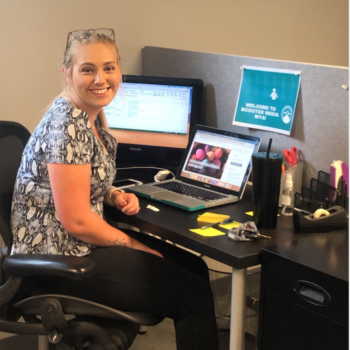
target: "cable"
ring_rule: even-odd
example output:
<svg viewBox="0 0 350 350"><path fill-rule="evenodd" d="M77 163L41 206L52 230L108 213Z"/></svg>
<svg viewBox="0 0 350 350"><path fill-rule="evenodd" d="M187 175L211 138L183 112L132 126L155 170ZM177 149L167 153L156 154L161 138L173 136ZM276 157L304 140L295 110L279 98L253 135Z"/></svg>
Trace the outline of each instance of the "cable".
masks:
<svg viewBox="0 0 350 350"><path fill-rule="evenodd" d="M167 169L158 167L127 167L123 168L116 168L117 171L122 170L139 169L149 169L164 170L168 171L172 176L172 179L176 178L175 177L174 173L171 171Z"/></svg>

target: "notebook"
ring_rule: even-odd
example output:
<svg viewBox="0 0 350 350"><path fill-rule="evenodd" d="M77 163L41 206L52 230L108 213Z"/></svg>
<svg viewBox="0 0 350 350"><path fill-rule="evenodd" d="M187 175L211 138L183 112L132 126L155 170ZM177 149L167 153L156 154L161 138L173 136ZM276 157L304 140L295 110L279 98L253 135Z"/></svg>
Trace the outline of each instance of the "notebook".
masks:
<svg viewBox="0 0 350 350"><path fill-rule="evenodd" d="M258 151L261 141L259 137L241 134L201 125L196 125L191 134L189 142L184 154L176 175L174 179L131 187L127 191L141 196L189 211L194 211L238 201L242 198L252 167L252 154Z"/></svg>

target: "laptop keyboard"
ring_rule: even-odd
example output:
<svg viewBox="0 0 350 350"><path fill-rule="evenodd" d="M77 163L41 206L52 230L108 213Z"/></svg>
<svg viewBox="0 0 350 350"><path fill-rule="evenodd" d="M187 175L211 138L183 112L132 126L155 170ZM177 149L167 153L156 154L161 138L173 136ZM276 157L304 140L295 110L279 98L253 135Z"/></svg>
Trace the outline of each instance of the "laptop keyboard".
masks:
<svg viewBox="0 0 350 350"><path fill-rule="evenodd" d="M167 183L155 184L154 186L167 190L195 198L206 201L215 200L223 198L226 198L227 196L212 192L207 190L181 183L177 182L165 182Z"/></svg>

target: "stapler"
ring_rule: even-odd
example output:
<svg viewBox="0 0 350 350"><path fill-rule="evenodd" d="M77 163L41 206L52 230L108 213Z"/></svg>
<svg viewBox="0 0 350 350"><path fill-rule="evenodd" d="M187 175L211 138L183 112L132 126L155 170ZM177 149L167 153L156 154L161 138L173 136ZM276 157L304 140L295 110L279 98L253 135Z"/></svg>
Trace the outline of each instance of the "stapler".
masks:
<svg viewBox="0 0 350 350"><path fill-rule="evenodd" d="M326 210L321 208L317 210L313 213L310 213L298 208L293 208L293 217L294 233L320 233L329 232L348 227L348 215L346 211L343 207L339 206L334 206Z"/></svg>

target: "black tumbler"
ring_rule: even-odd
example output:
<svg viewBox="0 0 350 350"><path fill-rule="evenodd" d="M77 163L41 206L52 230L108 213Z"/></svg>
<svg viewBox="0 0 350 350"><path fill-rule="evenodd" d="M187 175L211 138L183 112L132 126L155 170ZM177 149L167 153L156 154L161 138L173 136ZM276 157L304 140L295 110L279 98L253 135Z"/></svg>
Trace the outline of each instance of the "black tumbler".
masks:
<svg viewBox="0 0 350 350"><path fill-rule="evenodd" d="M282 164L282 155L274 153L270 153L267 159L267 152L260 152L253 154L252 159L253 169L252 167L253 187L253 213L254 221L258 229L272 229L276 228L279 199Z"/></svg>

